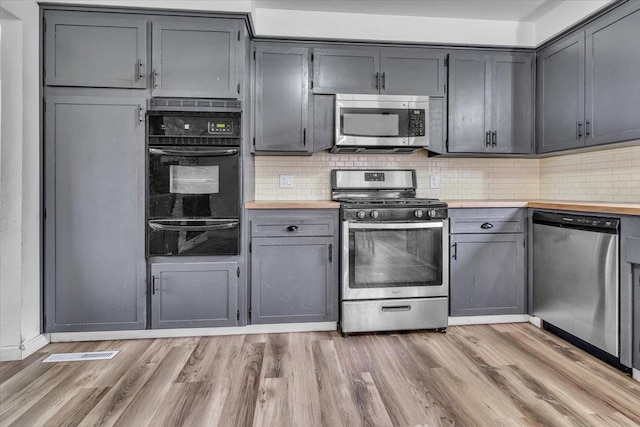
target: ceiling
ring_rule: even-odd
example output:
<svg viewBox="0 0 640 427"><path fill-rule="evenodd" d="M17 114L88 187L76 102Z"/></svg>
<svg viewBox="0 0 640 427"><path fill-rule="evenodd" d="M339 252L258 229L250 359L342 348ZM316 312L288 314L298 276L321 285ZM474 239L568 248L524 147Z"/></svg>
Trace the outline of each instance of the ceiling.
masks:
<svg viewBox="0 0 640 427"><path fill-rule="evenodd" d="M563 0L515 0L511 1L501 0L254 0L255 8L272 9L281 9L307 11L366 14L470 19L531 22L535 21L556 7L562 4Z"/></svg>

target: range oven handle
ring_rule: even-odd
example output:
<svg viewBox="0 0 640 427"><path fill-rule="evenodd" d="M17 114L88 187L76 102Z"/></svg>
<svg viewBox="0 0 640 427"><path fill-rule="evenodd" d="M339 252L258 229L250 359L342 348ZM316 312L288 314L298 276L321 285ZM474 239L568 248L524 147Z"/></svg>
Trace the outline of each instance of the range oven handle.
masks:
<svg viewBox="0 0 640 427"><path fill-rule="evenodd" d="M394 223L368 223L352 222L348 222L349 229L418 229L439 228L443 228L443 224L442 220L437 222Z"/></svg>
<svg viewBox="0 0 640 427"><path fill-rule="evenodd" d="M232 229L238 227L239 221L218 222L210 224L200 225L185 225L166 223L170 221L162 220L149 220L148 223L149 227L154 230L165 231L198 231L221 230Z"/></svg>
<svg viewBox="0 0 640 427"><path fill-rule="evenodd" d="M149 148L149 153L157 155L179 156L192 157L201 157L224 156L230 156L235 155L239 153L239 149L212 149L197 151L180 150L170 149L153 148Z"/></svg>

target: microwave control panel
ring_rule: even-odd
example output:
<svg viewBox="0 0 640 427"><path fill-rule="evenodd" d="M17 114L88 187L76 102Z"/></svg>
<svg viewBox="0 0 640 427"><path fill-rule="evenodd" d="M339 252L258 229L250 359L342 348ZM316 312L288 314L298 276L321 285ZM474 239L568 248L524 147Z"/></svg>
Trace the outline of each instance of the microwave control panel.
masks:
<svg viewBox="0 0 640 427"><path fill-rule="evenodd" d="M409 112L409 136L414 137L425 136L425 110L421 109L410 109Z"/></svg>

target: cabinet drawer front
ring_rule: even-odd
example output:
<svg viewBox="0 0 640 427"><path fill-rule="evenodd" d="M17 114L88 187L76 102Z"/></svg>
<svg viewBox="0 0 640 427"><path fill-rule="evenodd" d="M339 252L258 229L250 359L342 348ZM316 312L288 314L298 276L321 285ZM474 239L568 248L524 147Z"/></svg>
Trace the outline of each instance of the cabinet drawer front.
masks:
<svg viewBox="0 0 640 427"><path fill-rule="evenodd" d="M488 233L522 233L524 230L524 218L520 209L473 209L453 210L450 210L450 231L452 234L473 233L481 234Z"/></svg>
<svg viewBox="0 0 640 427"><path fill-rule="evenodd" d="M292 213L288 213L276 211L264 212L254 213L251 228L251 233L252 237L284 237L307 236L333 236L335 232L337 217L337 210L335 215L327 214L316 214Z"/></svg>

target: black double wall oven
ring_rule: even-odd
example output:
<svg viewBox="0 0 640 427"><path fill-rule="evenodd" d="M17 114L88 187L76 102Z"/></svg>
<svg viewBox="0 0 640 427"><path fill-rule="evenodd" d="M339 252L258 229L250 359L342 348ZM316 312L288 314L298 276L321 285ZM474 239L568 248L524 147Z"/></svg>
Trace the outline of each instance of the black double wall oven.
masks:
<svg viewBox="0 0 640 427"><path fill-rule="evenodd" d="M224 111L150 111L148 120L147 256L202 255L236 255L240 253L240 173L241 111Z"/></svg>

